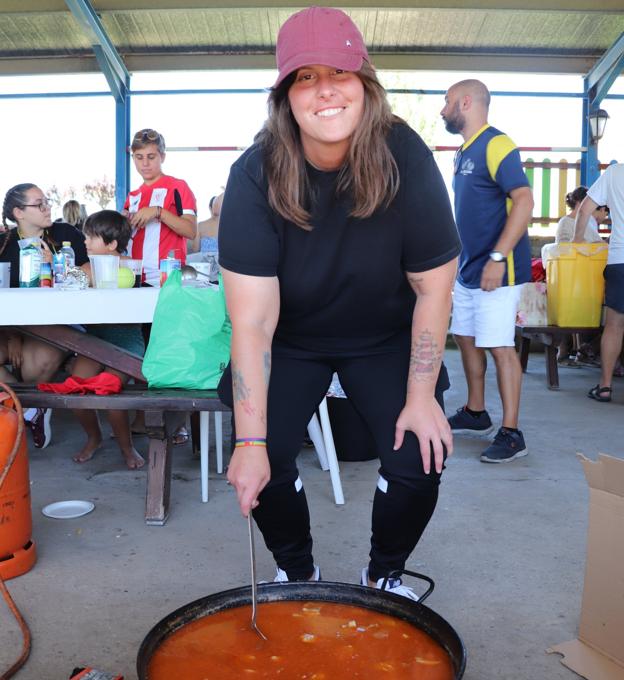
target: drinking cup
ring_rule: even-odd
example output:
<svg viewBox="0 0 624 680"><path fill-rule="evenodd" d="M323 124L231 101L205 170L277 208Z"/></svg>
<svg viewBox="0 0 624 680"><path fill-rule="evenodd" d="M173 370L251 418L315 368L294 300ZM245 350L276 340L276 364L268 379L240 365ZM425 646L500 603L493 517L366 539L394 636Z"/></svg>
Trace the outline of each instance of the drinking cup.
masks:
<svg viewBox="0 0 624 680"><path fill-rule="evenodd" d="M106 289L114 289L118 288L118 281L119 261L120 259L118 255L89 255L91 263L94 285L95 288Z"/></svg>
<svg viewBox="0 0 624 680"><path fill-rule="evenodd" d="M143 263L142 259L125 259L121 262L121 266L126 267L132 270L135 276L135 282L133 287L137 288L141 287Z"/></svg>
<svg viewBox="0 0 624 680"><path fill-rule="evenodd" d="M11 262L2 262L0 265L0 288L10 288L10 274Z"/></svg>

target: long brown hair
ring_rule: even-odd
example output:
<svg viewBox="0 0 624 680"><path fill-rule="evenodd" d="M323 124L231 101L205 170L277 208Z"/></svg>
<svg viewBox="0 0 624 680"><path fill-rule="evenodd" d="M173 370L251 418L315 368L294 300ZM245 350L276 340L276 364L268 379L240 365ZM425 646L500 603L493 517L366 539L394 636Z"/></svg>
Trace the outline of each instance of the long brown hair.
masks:
<svg viewBox="0 0 624 680"><path fill-rule="evenodd" d="M8 228L7 219L17 225L18 223L17 219L14 215L15 208L23 208L26 200L26 192L32 189L38 189L37 185L30 183L24 183L13 186L9 189L5 196L2 208L2 224ZM45 228L41 237L54 252L61 246L50 236L49 228ZM0 254L4 251L13 233L17 234L17 229L9 228L5 233L5 237Z"/></svg>
<svg viewBox="0 0 624 680"><path fill-rule="evenodd" d="M399 170L385 140L392 125L401 120L392 114L385 92L372 66L365 61L357 74L364 86L364 106L362 118L352 137L347 158L339 172L337 186L337 194L349 193L353 201L352 217L361 218L369 217L380 208L388 206L397 194L399 187ZM284 218L307 230L311 230L309 206L312 199L305 166L305 160L298 126L291 111L288 96L288 91L297 73L292 73L276 88L271 91L268 102L268 118L255 140L263 149L269 189L268 196L270 206Z"/></svg>

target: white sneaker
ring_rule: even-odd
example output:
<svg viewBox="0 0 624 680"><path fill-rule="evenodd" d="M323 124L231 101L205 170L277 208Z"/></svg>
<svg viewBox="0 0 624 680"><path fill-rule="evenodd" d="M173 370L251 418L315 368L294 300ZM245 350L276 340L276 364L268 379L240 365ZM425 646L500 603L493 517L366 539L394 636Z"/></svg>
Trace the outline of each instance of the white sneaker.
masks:
<svg viewBox="0 0 624 680"><path fill-rule="evenodd" d="M274 578L274 582L284 583L285 582L289 582L289 580L286 572L278 567L276 569L276 577ZM314 564L314 572L313 577L309 580L314 581L320 581L321 579L320 570L318 566Z"/></svg>
<svg viewBox="0 0 624 680"><path fill-rule="evenodd" d="M35 448L42 449L48 446L51 440L51 426L50 422L52 413L52 409L48 408L38 408L34 417L30 420L29 424L33 437L33 443Z"/></svg>
<svg viewBox="0 0 624 680"><path fill-rule="evenodd" d="M405 597L418 602L419 598L412 588L403 585L400 578L388 578L384 592L388 592ZM368 568L363 568L361 575L361 585L367 586L369 585ZM376 583L376 588L381 590L385 578L380 578Z"/></svg>

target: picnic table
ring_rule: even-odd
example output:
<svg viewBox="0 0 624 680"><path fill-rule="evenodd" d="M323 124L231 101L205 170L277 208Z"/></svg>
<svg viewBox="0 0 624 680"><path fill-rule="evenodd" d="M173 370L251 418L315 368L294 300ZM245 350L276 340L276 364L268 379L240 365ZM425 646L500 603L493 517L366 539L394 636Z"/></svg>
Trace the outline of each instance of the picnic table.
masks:
<svg viewBox="0 0 624 680"><path fill-rule="evenodd" d="M545 359L546 381L549 390L559 390L559 382L557 358L557 348L565 336L572 334L597 331L597 327L566 327L550 325L539 326L521 325L516 325L516 331L520 338L520 360L523 373L527 371L528 360L531 341L536 341L544 345L545 350L544 355Z"/></svg>
<svg viewBox="0 0 624 680"><path fill-rule="evenodd" d="M145 380L141 371L142 358L73 327L94 324L148 323L152 321L160 289L145 287L134 289L106 289L66 290L53 288L7 289L0 290L0 326L14 327L21 332L49 343L67 351L86 356L129 375L141 382ZM172 438L175 430L184 420L186 412L215 411L229 410L220 402L214 390L148 390L145 385L128 386L119 395L63 395L40 392L32 385L15 385L15 391L24 406L40 407L107 410L112 408L145 410L146 429L149 440L145 520L149 524L163 525L168 518L171 476Z"/></svg>

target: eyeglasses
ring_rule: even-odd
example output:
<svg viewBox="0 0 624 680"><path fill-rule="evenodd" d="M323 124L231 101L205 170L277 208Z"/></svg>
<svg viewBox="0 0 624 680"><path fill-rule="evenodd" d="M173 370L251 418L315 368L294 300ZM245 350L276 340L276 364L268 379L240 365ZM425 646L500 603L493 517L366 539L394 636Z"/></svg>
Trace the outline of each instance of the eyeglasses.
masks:
<svg viewBox="0 0 624 680"><path fill-rule="evenodd" d="M161 135L156 131L152 129L144 129L136 133L133 140L144 142L147 140L154 142L161 139Z"/></svg>
<svg viewBox="0 0 624 680"><path fill-rule="evenodd" d="M22 204L21 208L30 207L34 207L39 209L42 213L46 211L47 209L51 207L51 204L48 199L44 199L41 203L31 204Z"/></svg>
<svg viewBox="0 0 624 680"><path fill-rule="evenodd" d="M453 164L454 170L454 174L457 174L461 166L461 164L463 153L463 147L461 146L457 148L454 158Z"/></svg>

